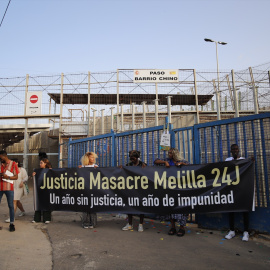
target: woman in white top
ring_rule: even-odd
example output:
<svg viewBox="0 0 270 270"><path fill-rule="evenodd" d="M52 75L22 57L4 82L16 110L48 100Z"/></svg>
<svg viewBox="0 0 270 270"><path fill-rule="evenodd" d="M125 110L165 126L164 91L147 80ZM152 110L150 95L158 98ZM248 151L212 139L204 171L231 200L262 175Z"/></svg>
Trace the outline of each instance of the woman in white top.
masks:
<svg viewBox="0 0 270 270"><path fill-rule="evenodd" d="M88 212L83 212L82 215L82 227L86 229L95 227L97 222L97 217L96 213L90 213L90 211ZM96 163L96 159L98 156L93 152L87 152L82 156L81 161L82 165L79 166L79 168L86 167L92 167L97 168L98 166Z"/></svg>
<svg viewBox="0 0 270 270"><path fill-rule="evenodd" d="M12 160L17 164L19 171L18 177L17 181L14 181L14 202L13 200L14 206L14 214L16 213L17 207L21 210L21 214L20 212L19 216L23 216L25 215L25 211L22 204L20 200L24 194L24 182L28 181L28 175L25 169L23 168L17 158Z"/></svg>

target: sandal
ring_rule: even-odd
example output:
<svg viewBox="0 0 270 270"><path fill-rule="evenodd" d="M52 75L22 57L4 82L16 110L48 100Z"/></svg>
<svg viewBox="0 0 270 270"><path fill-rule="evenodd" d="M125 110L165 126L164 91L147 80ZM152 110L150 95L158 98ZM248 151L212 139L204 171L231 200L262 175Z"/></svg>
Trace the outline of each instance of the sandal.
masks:
<svg viewBox="0 0 270 270"><path fill-rule="evenodd" d="M185 230L181 228L180 228L176 235L179 237L183 237L185 234Z"/></svg>
<svg viewBox="0 0 270 270"><path fill-rule="evenodd" d="M176 234L176 229L175 228L171 228L168 233L168 235L172 235Z"/></svg>

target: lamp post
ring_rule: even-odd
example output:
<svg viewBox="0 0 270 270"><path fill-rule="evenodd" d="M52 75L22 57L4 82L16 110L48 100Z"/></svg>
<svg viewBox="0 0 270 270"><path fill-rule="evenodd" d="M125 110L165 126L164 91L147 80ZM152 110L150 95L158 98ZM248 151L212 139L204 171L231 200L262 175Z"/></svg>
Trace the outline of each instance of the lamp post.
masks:
<svg viewBox="0 0 270 270"><path fill-rule="evenodd" d="M205 38L204 40L207 42L215 42L216 46L216 54L217 70L217 74L218 86L216 98L217 102L217 119L219 120L221 119L220 112L220 93L219 76L219 72L218 55L218 44L224 45L228 44L226 42L216 41L215 41L211 39Z"/></svg>

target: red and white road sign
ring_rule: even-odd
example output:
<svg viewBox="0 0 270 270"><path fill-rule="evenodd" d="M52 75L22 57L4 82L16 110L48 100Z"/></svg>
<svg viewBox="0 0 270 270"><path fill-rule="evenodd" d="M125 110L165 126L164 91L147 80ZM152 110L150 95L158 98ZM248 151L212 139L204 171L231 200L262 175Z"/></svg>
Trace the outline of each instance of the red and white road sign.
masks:
<svg viewBox="0 0 270 270"><path fill-rule="evenodd" d="M30 98L30 102L32 103L36 103L38 100L38 96L36 95L32 95Z"/></svg>
<svg viewBox="0 0 270 270"><path fill-rule="evenodd" d="M26 113L26 115L40 115L41 113L41 107L42 95L42 91L37 91L33 92L28 92L27 95Z"/></svg>

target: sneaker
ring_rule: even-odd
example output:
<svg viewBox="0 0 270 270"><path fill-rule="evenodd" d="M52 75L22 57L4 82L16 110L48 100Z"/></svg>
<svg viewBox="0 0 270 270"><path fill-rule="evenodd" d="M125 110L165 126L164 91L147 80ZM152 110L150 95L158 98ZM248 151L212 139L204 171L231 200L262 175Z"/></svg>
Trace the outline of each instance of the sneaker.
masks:
<svg viewBox="0 0 270 270"><path fill-rule="evenodd" d="M10 223L10 218L9 218L5 220L6 223Z"/></svg>
<svg viewBox="0 0 270 270"><path fill-rule="evenodd" d="M94 227L90 222L89 227L91 229L95 228Z"/></svg>
<svg viewBox="0 0 270 270"><path fill-rule="evenodd" d="M229 240L233 238L234 236L235 238L235 231L229 231L229 233L224 237Z"/></svg>
<svg viewBox="0 0 270 270"><path fill-rule="evenodd" d="M143 224L139 224L138 228L138 232L143 232L144 231L143 228Z"/></svg>
<svg viewBox="0 0 270 270"><path fill-rule="evenodd" d="M21 211L18 216L21 217L26 215L26 213Z"/></svg>
<svg viewBox="0 0 270 270"><path fill-rule="evenodd" d="M10 224L9 226L9 230L10 232L14 232L15 231L15 227L14 224Z"/></svg>
<svg viewBox="0 0 270 270"><path fill-rule="evenodd" d="M49 224L51 222L49 221L45 221L45 224Z"/></svg>
<svg viewBox="0 0 270 270"><path fill-rule="evenodd" d="M125 225L122 229L123 231L132 230L133 229L133 225L131 225L128 223L127 222L126 227Z"/></svg>
<svg viewBox="0 0 270 270"><path fill-rule="evenodd" d="M36 221L34 220L32 220L32 223L36 223Z"/></svg>
<svg viewBox="0 0 270 270"><path fill-rule="evenodd" d="M246 231L244 231L242 239L242 241L248 241L249 239L249 233Z"/></svg>
<svg viewBox="0 0 270 270"><path fill-rule="evenodd" d="M90 227L87 225L83 225L84 230L85 229L88 229Z"/></svg>

